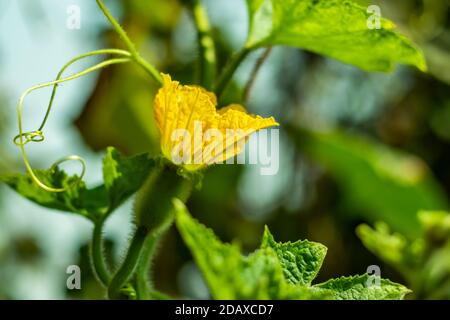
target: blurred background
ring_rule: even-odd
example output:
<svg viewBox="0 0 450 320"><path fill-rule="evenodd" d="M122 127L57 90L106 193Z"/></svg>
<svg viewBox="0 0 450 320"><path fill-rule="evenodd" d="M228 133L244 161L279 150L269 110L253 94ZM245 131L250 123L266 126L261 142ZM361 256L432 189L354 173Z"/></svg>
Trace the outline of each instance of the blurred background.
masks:
<svg viewBox="0 0 450 320"><path fill-rule="evenodd" d="M418 210L448 210L450 190L450 2L446 0L360 1L360 4L379 4L383 16L392 19L402 33L410 37L424 50L429 68L427 75L409 67L400 67L392 74L371 73L297 49L274 47L257 77L246 104L249 111L265 116L273 115L280 124L280 169L276 176L262 176L257 165L212 166L206 173L202 189L195 192L188 205L193 215L216 232L223 241L239 241L247 253L258 247L265 223L279 241L306 239L323 243L328 247L328 254L318 278L320 282L332 277L366 272L368 265L379 265L382 276L407 285L416 292L411 298L450 298L450 249L448 232L440 243L430 242L430 233L417 217ZM85 52L106 47L121 47L120 41L92 0L0 0L0 173L24 171L18 148L13 145L12 138L17 134L16 105L20 94L28 87L54 79L60 68L70 59ZM157 89L149 77L136 66L129 64L112 67L61 86L46 131L46 142L26 147L34 168L48 168L57 158L76 153L87 160L86 184L93 187L101 181L101 159L107 146L111 145L128 154L143 152L158 153L159 141L152 114L152 100ZM87 251L92 225L81 217L40 207L22 198L4 185L0 185L0 299L78 299L101 298L105 295L90 273ZM162 71L185 83L192 83L197 59L196 33L190 12L181 0L105 1L115 16L119 18L142 54ZM162 243L156 260L153 278L158 289L176 297L209 298L209 293L189 253L173 227ZM220 65L245 42L247 23L245 0L205 0L217 42ZM362 244L355 231L362 222L372 225L379 220L408 243L426 242L428 250L421 262L403 263L402 268ZM107 248L112 261L121 258L131 231L131 201L115 212L106 227ZM51 89L33 93L24 105L25 128L30 131L40 124ZM245 60L226 93L226 101L240 102L243 88L261 52L257 50ZM66 267L74 264L81 265L83 290L66 290ZM81 28L67 28L68 8L73 5L80 7ZM95 58L70 68L70 73L96 62ZM395 241L386 234L386 244Z"/></svg>

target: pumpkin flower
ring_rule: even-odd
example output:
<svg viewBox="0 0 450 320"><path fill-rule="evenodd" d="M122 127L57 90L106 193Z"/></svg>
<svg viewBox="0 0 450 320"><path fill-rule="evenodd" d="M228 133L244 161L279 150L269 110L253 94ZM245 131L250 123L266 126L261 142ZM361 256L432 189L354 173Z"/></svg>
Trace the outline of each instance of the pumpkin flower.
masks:
<svg viewBox="0 0 450 320"><path fill-rule="evenodd" d="M215 163L222 163L240 153L250 135L258 130L279 125L273 117L266 118L256 115L248 114L241 105L233 104L216 111L217 99L214 93L210 92L199 86L183 85L176 81L172 81L170 75L162 74L163 80L163 86L159 89L154 102L154 112L157 126L161 134L161 149L164 156L177 165L181 165L188 170L193 171Z"/></svg>

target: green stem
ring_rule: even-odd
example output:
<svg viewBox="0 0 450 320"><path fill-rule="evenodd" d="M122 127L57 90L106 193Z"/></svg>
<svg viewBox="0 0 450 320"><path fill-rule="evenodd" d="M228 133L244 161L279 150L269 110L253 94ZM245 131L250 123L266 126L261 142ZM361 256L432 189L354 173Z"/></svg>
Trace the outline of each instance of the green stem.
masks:
<svg viewBox="0 0 450 320"><path fill-rule="evenodd" d="M134 56L133 57L135 62L143 68L149 75L153 77L153 78L158 84L162 86L163 85L163 81L161 76L159 72L154 67L138 54Z"/></svg>
<svg viewBox="0 0 450 320"><path fill-rule="evenodd" d="M96 0L98 5L107 18L113 26L116 31L124 42L131 53L136 53L136 49L134 43L130 40L125 31L109 12L105 5L104 5L102 0Z"/></svg>
<svg viewBox="0 0 450 320"><path fill-rule="evenodd" d="M148 235L144 244L138 264L136 272L136 280L135 284L137 297L138 300L150 300L151 284L149 277L150 268L154 254L156 250L156 246L158 242L160 237L154 234Z"/></svg>
<svg viewBox="0 0 450 320"><path fill-rule="evenodd" d="M226 87L231 79L236 70L242 62L247 56L251 51L249 48L245 47L242 49L233 56L229 62L220 76L218 80L214 90L218 97L220 97Z"/></svg>
<svg viewBox="0 0 450 320"><path fill-rule="evenodd" d="M200 76L199 83L207 89L210 89L216 76L216 52L211 30L210 24L206 10L200 0L193 0L193 14L195 23L197 28L198 36L199 58L199 74Z"/></svg>
<svg viewBox="0 0 450 320"><path fill-rule="evenodd" d="M101 283L106 287L108 286L111 277L109 272L106 266L105 261L103 257L103 250L102 231L104 223L104 219L102 219L97 222L95 222L94 227L91 248L91 256L92 264L94 272Z"/></svg>
<svg viewBox="0 0 450 320"><path fill-rule="evenodd" d="M136 197L134 206L135 220L136 225L142 227L150 231L148 235L142 250L135 278L136 295L138 299L148 299L152 298L149 276L150 267L155 251L156 245L163 234L167 231L174 221L175 214L172 202L173 198L177 198L184 202L188 199L192 191L192 181L181 176L177 172L175 168L162 164L159 168L153 171L139 191Z"/></svg>
<svg viewBox="0 0 450 320"><path fill-rule="evenodd" d="M127 253L126 257L121 266L112 279L108 288L108 295L110 299L118 299L121 297L120 292L121 290L127 283L131 278L135 270L142 250L148 233L147 229L143 227L138 227L134 235Z"/></svg>
<svg viewBox="0 0 450 320"><path fill-rule="evenodd" d="M125 31L110 13L104 4L102 0L96 0L99 7L112 25L123 41L130 52L134 61L149 73L153 77L155 81L162 85L162 79L160 73L150 64L144 59L140 55L137 50L134 44L128 36Z"/></svg>

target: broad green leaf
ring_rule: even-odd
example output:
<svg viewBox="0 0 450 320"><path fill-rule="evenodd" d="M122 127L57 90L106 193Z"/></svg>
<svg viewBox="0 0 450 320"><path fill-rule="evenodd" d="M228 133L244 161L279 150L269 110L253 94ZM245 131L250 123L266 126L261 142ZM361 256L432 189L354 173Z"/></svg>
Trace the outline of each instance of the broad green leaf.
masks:
<svg viewBox="0 0 450 320"><path fill-rule="evenodd" d="M1 181L5 183L22 196L42 206L53 209L75 213L88 217L101 214L106 210L107 200L107 194L103 185L93 189L87 189L85 183L81 181L73 187L73 183L78 180L78 176L69 176L63 171L58 168L54 170L35 170L36 175L46 184L58 188L68 188L68 191L56 193L44 190L34 183L28 174L9 174L1 176Z"/></svg>
<svg viewBox="0 0 450 320"><path fill-rule="evenodd" d="M335 279L331 279L324 283L316 285L316 287L331 290L333 293L334 299L339 300L399 300L403 299L405 295L412 291L403 286L386 279L377 278L377 279L366 274L363 275L359 275L348 277L342 277Z"/></svg>
<svg viewBox="0 0 450 320"><path fill-rule="evenodd" d="M412 238L420 235L421 229L416 213L420 210L436 210L448 208L448 204L444 193L427 166L422 160L414 156L394 150L372 140L351 134L337 131L324 133L302 130L293 133L299 136L298 143L302 151L319 162L331 172L342 190L346 204L352 207L352 212L357 212L372 221L384 221L390 225L394 231L399 231Z"/></svg>
<svg viewBox="0 0 450 320"><path fill-rule="evenodd" d="M330 297L330 292L322 289L290 284L285 280L282 267L276 253L269 247L258 250L248 256L241 255L239 246L235 244L225 244L220 241L211 230L202 225L190 216L183 204L179 201L175 201L176 215L176 223L184 241L192 253L215 299L320 299Z"/></svg>
<svg viewBox="0 0 450 320"><path fill-rule="evenodd" d="M373 18L372 13L368 13L366 8L348 0L247 0L250 23L249 33L246 47L251 48L274 45L286 45L305 49L320 54L334 58L345 63L351 64L368 71L391 71L397 63L416 66L423 71L427 69L423 54L410 40L394 31L394 24L386 19L380 19L380 29L369 29L367 22Z"/></svg>
<svg viewBox="0 0 450 320"><path fill-rule="evenodd" d="M409 290L403 286L384 279L374 278L367 275L335 279L313 286L308 283L316 276L326 252L326 248L318 244L302 242L290 243L276 243L267 228L264 235L262 245L260 249L247 256L241 256L239 245L233 244L225 244L220 241L211 230L202 225L190 216L182 202L175 199L176 223L184 241L192 253L215 299L350 299L402 299ZM293 270L292 276L284 277L286 269ZM309 255L307 263L297 263ZM295 255L298 259L292 259L287 255Z"/></svg>
<svg viewBox="0 0 450 320"><path fill-rule="evenodd" d="M324 245L306 240L302 240L292 243L291 242L283 243L276 242L273 237L268 228L266 226L261 247L264 248L272 248L276 253L280 261L283 268L284 275L287 281L293 284L309 285L317 275L322 265L324 259L326 255L327 249Z"/></svg>
<svg viewBox="0 0 450 320"><path fill-rule="evenodd" d="M103 163L104 184L91 189L87 188L83 180L73 186L73 182L78 180L78 176L69 176L63 171L58 168L51 170L34 170L39 177L45 184L60 188L68 188L65 192L54 193L46 191L42 189L34 183L28 174L10 174L1 176L0 180L8 185L17 192L26 198L42 206L50 208L79 214L92 219L111 212L121 204L129 197L140 188L151 170L155 165L155 160L149 158L147 154L143 154L128 158L121 155L118 151L113 148L108 148Z"/></svg>

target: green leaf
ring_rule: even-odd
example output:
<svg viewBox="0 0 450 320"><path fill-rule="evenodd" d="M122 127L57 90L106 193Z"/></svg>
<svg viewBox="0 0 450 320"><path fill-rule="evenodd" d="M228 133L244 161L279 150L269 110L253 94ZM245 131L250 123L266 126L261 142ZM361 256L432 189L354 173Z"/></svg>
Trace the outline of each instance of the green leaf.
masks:
<svg viewBox="0 0 450 320"><path fill-rule="evenodd" d="M319 270L326 252L326 248L320 244L304 241L300 241L293 243L276 243L267 228L264 235L261 248L247 256L241 256L239 245L222 243L211 230L202 225L190 216L182 202L175 199L176 223L184 241L192 253L215 299L351 299L402 299L409 290L403 286L384 279L375 279L367 275L334 279L318 285L310 286L309 284ZM379 287L374 280L379 280Z"/></svg>
<svg viewBox="0 0 450 320"><path fill-rule="evenodd" d="M225 244L220 241L211 230L202 225L190 216L181 201L175 201L176 215L176 223L184 241L192 253L215 299L322 299L329 298L331 293L327 290L291 284L285 280L282 267L276 253L269 247L258 250L248 256L242 256L238 244Z"/></svg>
<svg viewBox="0 0 450 320"><path fill-rule="evenodd" d="M28 174L10 174L1 176L0 180L5 183L18 193L30 200L40 205L45 207L79 214L88 218L93 219L109 213L115 209L140 188L151 170L155 165L155 160L149 158L147 153L128 158L121 155L118 151L113 148L108 148L107 153L103 161L104 184L91 189L87 188L83 181L73 185L79 178L76 176L69 176L63 171L58 168L51 170L35 170L36 174L45 184L53 186L57 188L67 188L66 192L61 192L57 193L45 191L35 184Z"/></svg>
<svg viewBox="0 0 450 320"><path fill-rule="evenodd" d="M338 131L325 132L321 133L307 130L298 130L292 133L299 137L297 141L301 150L327 168L336 180L344 196L343 199L352 211L362 215L372 221L384 221L396 231L404 233L408 238L417 237L422 232L416 213L420 210L436 210L448 208L448 203L443 191L424 161L417 157L387 147L370 139L355 135Z"/></svg>
<svg viewBox="0 0 450 320"><path fill-rule="evenodd" d="M289 242L285 243L277 243L274 239L268 228L266 226L261 248L272 248L276 253L283 268L284 275L287 281L293 284L309 285L317 275L322 265L324 259L326 255L327 249L324 245L306 240L301 240L293 243Z"/></svg>
<svg viewBox="0 0 450 320"><path fill-rule="evenodd" d="M324 283L315 286L319 288L331 290L333 293L334 299L339 300L399 300L403 299L405 295L411 292L410 290L403 286L385 279L378 278L379 283L376 283L376 279L372 276L365 274L363 275L359 275L348 277L342 277L335 279L331 279Z"/></svg>
<svg viewBox="0 0 450 320"><path fill-rule="evenodd" d="M369 29L367 23L373 14L367 12L368 9L348 0L247 0L250 23L249 35L246 46L252 48L274 45L286 45L301 48L336 59L345 63L351 64L368 71L391 71L397 63L416 66L422 71L426 71L426 63L422 52L407 38L393 31L394 24L386 19L380 19L380 29Z"/></svg>
<svg viewBox="0 0 450 320"><path fill-rule="evenodd" d="M116 149L109 147L103 162L103 167L104 185L107 191L109 199L109 208L112 210L119 206L140 188L148 176L151 169L155 167L156 163L155 159L149 157L147 153L137 155L128 158L121 155Z"/></svg>
<svg viewBox="0 0 450 320"><path fill-rule="evenodd" d="M32 180L28 174L9 174L1 176L1 181L5 183L22 196L42 206L53 209L75 213L88 217L99 214L105 211L107 200L106 191L103 186L88 190L83 180L74 186L72 184L78 180L78 176L69 176L63 171L58 168L54 170L35 170L36 174L43 183L58 188L69 188L64 192L49 192L41 188Z"/></svg>

